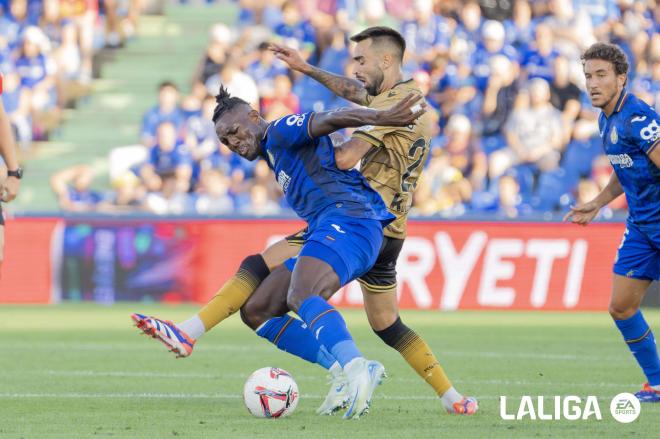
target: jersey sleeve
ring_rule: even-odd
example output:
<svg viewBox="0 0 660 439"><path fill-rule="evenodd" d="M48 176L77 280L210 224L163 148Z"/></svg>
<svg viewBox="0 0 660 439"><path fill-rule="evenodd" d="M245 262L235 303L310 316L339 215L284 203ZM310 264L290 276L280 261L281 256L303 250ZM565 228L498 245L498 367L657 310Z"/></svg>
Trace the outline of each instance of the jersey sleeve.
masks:
<svg viewBox="0 0 660 439"><path fill-rule="evenodd" d="M648 156L660 143L660 119L655 111L650 107L644 107L632 114L630 120L630 131L634 144L639 146Z"/></svg>
<svg viewBox="0 0 660 439"><path fill-rule="evenodd" d="M292 149L299 148L309 144L313 139L309 130L309 124L314 115L313 111L301 114L292 114L281 118L275 121L270 128L268 135L270 144L276 144L279 148Z"/></svg>

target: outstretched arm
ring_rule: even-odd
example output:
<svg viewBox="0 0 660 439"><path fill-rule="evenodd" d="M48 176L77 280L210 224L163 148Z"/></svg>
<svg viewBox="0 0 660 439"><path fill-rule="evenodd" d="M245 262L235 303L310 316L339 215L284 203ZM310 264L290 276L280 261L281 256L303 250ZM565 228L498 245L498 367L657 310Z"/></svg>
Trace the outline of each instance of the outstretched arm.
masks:
<svg viewBox="0 0 660 439"><path fill-rule="evenodd" d="M367 125L386 126L405 126L413 124L417 118L421 116L426 110L426 103L422 101L423 97L419 95L409 94L408 96L387 110L376 110L367 108L341 109L331 111L315 113L309 123L309 132L312 137L319 137L344 128L359 127Z"/></svg>
<svg viewBox="0 0 660 439"><path fill-rule="evenodd" d="M362 105L367 105L367 92L362 83L353 79L328 72L311 65L304 60L297 50L284 46L272 43L270 49L275 53L276 57L288 64L291 69L302 73L318 81L337 95L357 104Z"/></svg>
<svg viewBox="0 0 660 439"><path fill-rule="evenodd" d="M602 207L605 206L622 194L623 190L619 181L617 174L613 172L609 182L597 196L592 200L583 204L575 206L571 206L571 210L564 216L564 221L570 220L574 223L585 226L592 221Z"/></svg>

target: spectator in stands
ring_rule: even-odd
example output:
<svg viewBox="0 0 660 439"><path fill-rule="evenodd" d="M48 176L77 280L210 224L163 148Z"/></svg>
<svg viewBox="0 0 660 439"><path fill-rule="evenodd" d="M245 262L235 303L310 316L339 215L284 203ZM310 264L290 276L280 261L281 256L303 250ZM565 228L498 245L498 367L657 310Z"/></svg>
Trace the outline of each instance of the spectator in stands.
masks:
<svg viewBox="0 0 660 439"><path fill-rule="evenodd" d="M585 11L590 18L594 33L598 40L605 39L611 30L613 23L619 21L620 17L620 11L617 5L617 0L573 0L574 8L577 14Z"/></svg>
<svg viewBox="0 0 660 439"><path fill-rule="evenodd" d="M32 112L37 113L55 109L57 103L56 84L56 71L57 67L53 60L46 54L50 49L50 44L47 37L38 27L30 26L23 33L23 39L16 65L16 69L21 78L21 86L26 87L30 92L30 100Z"/></svg>
<svg viewBox="0 0 660 439"><path fill-rule="evenodd" d="M269 97L272 95L274 87L274 81L277 76L287 74L287 70L275 56L273 52L269 50L269 43L263 42L258 45L257 52L258 55L257 59L248 65L245 71L256 83L258 87L259 93L262 98Z"/></svg>
<svg viewBox="0 0 660 439"><path fill-rule="evenodd" d="M505 146L504 129L505 124L514 107L514 103L519 90L516 80L519 74L519 66L501 54L490 59L490 75L484 97L482 112L482 149L488 154Z"/></svg>
<svg viewBox="0 0 660 439"><path fill-rule="evenodd" d="M183 125L185 121L185 117L179 105L179 90L173 82L165 81L160 84L158 91L158 104L147 111L144 115L142 121L141 135L142 143L149 147L153 146L156 141L156 131L161 124L168 122L174 127L177 132Z"/></svg>
<svg viewBox="0 0 660 439"><path fill-rule="evenodd" d="M30 17L28 13L28 0L13 0L9 2L9 13L6 15L7 19L5 31L12 49L18 46L20 43L23 33L27 27L36 25L37 23L35 17Z"/></svg>
<svg viewBox="0 0 660 439"><path fill-rule="evenodd" d="M524 67L524 72L523 79L541 78L551 83L553 79L553 65L554 59L560 54L555 50L552 30L548 25L541 23L536 26L534 43L528 51L522 55L522 63Z"/></svg>
<svg viewBox="0 0 660 439"><path fill-rule="evenodd" d="M467 51L470 56L476 49L476 45L481 39L482 16L480 7L478 2L474 0L469 0L464 2L459 13L459 23L454 35L456 36L464 41L468 43Z"/></svg>
<svg viewBox="0 0 660 439"><path fill-rule="evenodd" d="M228 179L218 171L214 170L210 170L202 173L201 180L200 194L195 202L195 208L196 212L206 215L217 215L230 214L234 212L234 206L233 201L228 194L229 188Z"/></svg>
<svg viewBox="0 0 660 439"><path fill-rule="evenodd" d="M517 53L513 47L505 44L505 31L503 25L499 22L492 20L488 20L483 23L482 31L483 43L478 45L476 50L471 57L471 64L473 73L476 78L476 84L480 92L484 92L487 86L489 77L491 76L490 62L492 58L499 55L505 57L513 62L517 62Z"/></svg>
<svg viewBox="0 0 660 439"><path fill-rule="evenodd" d="M295 1L289 0L284 2L281 8L282 14L282 22L274 28L275 34L283 39L294 39L301 43L301 54L305 60L312 54L316 46L316 35L315 30L310 21L303 18Z"/></svg>
<svg viewBox="0 0 660 439"><path fill-rule="evenodd" d="M518 182L514 176L510 175L503 175L498 181L498 189L497 212L501 215L508 218L515 218L519 216L522 199L520 195L520 187Z"/></svg>
<svg viewBox="0 0 660 439"><path fill-rule="evenodd" d="M32 139L32 126L31 111L29 99L29 90L21 86L21 81L19 76L15 71L5 70L3 73L3 90L1 96L4 108L14 132L16 140L21 149L26 149L30 146Z"/></svg>
<svg viewBox="0 0 660 439"><path fill-rule="evenodd" d="M536 22L532 17L532 10L528 0L515 0L513 7L512 18L504 21L504 25L506 30L506 42L511 45L520 53L525 53L529 48L529 43L534 39Z"/></svg>
<svg viewBox="0 0 660 439"><path fill-rule="evenodd" d="M62 210L76 212L94 211L103 197L96 191L91 189L91 184L94 177L94 170L88 165L78 165L66 168L58 172L51 177L50 185L58 200L59 206Z"/></svg>
<svg viewBox="0 0 660 439"><path fill-rule="evenodd" d="M60 8L60 0L43 0L43 7L42 15L39 22L39 26L54 45L59 45L62 40L62 28L65 23L61 17Z"/></svg>
<svg viewBox="0 0 660 439"><path fill-rule="evenodd" d="M278 215L281 210L280 205L269 198L268 189L263 184L254 184L250 190L250 201L240 209L240 213L244 215L257 216L269 216Z"/></svg>
<svg viewBox="0 0 660 439"><path fill-rule="evenodd" d="M550 104L550 90L547 82L539 77L531 81L529 88L529 107L524 103L513 112L506 126L507 147L494 152L490 157L490 178L494 179L502 175L508 168L520 164L531 164L536 170L548 171L557 167L559 161L562 142L561 113ZM521 92L520 99L525 100L525 92Z"/></svg>
<svg viewBox="0 0 660 439"><path fill-rule="evenodd" d="M433 214L438 213L444 216L456 216L465 212L464 202L470 199L471 193L470 183L457 168L451 165L452 158L445 148L435 148L431 152L429 161L423 175L425 187L418 199L422 204L419 208L419 214Z"/></svg>
<svg viewBox="0 0 660 439"><path fill-rule="evenodd" d="M554 61L553 72L554 70L554 77L553 81L550 85L552 105L562 113L562 124L564 135L564 144L570 139L573 125L580 112L581 106L580 102L581 92L578 86L570 80L569 64L568 60L562 56L558 56Z"/></svg>
<svg viewBox="0 0 660 439"><path fill-rule="evenodd" d="M215 132L215 127L212 121L213 112L216 104L215 98L209 94L202 102L201 112L188 118L185 124L185 135L186 143L190 149L190 153L194 161L198 162L203 160L208 157L216 151L220 143Z"/></svg>
<svg viewBox="0 0 660 439"><path fill-rule="evenodd" d="M551 14L543 18L543 23L550 27L553 32L556 49L565 56L571 59L578 59L581 53L592 44L596 42L593 32L591 21L586 11L583 9L575 11L572 0L551 0L549 4L549 9Z"/></svg>
<svg viewBox="0 0 660 439"><path fill-rule="evenodd" d="M485 186L487 173L488 169L486 156L482 151L478 143L475 142L472 136L472 126L470 120L465 116L460 114L456 114L451 116L446 128L447 141L444 150L448 158L448 162L451 167L458 170L469 182L472 190L482 190Z"/></svg>
<svg viewBox="0 0 660 439"><path fill-rule="evenodd" d="M469 62L468 44L460 38L453 38L450 48L449 56L450 62L446 68L445 75L438 83L437 89L440 93L441 99L439 103L442 114L441 121L446 121L451 113L460 113L476 120L481 111L481 104L482 98L476 85L476 80L472 72Z"/></svg>
<svg viewBox="0 0 660 439"><path fill-rule="evenodd" d="M298 97L292 91L292 83L287 75L282 74L275 77L273 92L271 97L262 99L261 105L262 111L266 116L266 120L274 120L278 118L290 114L300 112L300 106Z"/></svg>
<svg viewBox="0 0 660 439"><path fill-rule="evenodd" d="M192 174L192 164L193 160L188 147L178 139L176 127L170 122L163 122L157 127L156 141L155 145L151 147L148 160L140 169L140 175L149 191L157 191L162 190L164 183L162 176L166 174L172 174L176 180L176 189L181 192L187 192L189 188Z"/></svg>
<svg viewBox="0 0 660 439"><path fill-rule="evenodd" d="M231 32L227 26L223 24L216 24L211 29L209 33L209 41L203 58L199 66L195 75L196 81L204 85L207 80L221 70L227 58L227 50L231 40Z"/></svg>
<svg viewBox="0 0 660 439"><path fill-rule="evenodd" d="M158 177L161 184L158 190L148 193L145 198L144 207L149 211L158 215L180 215L193 212L193 207L191 199L188 193L179 190L180 183L180 179L174 171L168 171L163 173Z"/></svg>
<svg viewBox="0 0 660 439"><path fill-rule="evenodd" d="M140 179L132 172L126 172L121 175L112 181L112 187L114 191L102 201L98 204L98 211L113 213L119 213L142 209L143 207L146 194L146 188L141 183Z"/></svg>
<svg viewBox="0 0 660 439"><path fill-rule="evenodd" d="M259 95L257 87L253 79L245 73L241 71L237 60L233 59L228 59L220 72L212 76L206 81L205 86L208 94L215 96L218 92L221 83L228 89L232 96L236 96L244 100L254 108L259 108Z"/></svg>
<svg viewBox="0 0 660 439"><path fill-rule="evenodd" d="M413 17L409 20L404 21L401 25L401 33L406 41L407 55L413 63L412 69L414 70L429 62L437 56L447 54L449 47L451 34L454 26L447 18L433 13L433 0L415 0L413 4Z"/></svg>

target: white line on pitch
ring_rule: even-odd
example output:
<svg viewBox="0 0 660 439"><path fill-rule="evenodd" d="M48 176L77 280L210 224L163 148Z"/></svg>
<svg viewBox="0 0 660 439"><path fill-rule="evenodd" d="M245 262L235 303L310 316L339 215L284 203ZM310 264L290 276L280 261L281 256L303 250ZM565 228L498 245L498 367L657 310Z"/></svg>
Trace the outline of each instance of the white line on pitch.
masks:
<svg viewBox="0 0 660 439"><path fill-rule="evenodd" d="M0 399L81 399L85 398L92 399L217 399L221 400L226 399L230 400L241 399L243 395L237 394L215 393L211 394L197 393L77 393L73 392L57 393L0 393ZM403 401L438 401L438 398L434 396L413 396L391 395L376 393L373 399ZM490 400L499 400L501 395L481 395L477 399L481 401ZM307 399L324 399L326 395L308 394L302 394L300 398ZM612 398L600 396L596 398L605 401L610 401ZM515 399L518 396L506 395ZM582 397L586 398L586 394Z"/></svg>
<svg viewBox="0 0 660 439"><path fill-rule="evenodd" d="M243 396L239 394L230 394L216 393L212 394L196 393L77 393L73 392L65 393L0 393L0 399L24 399L57 398L74 399L78 398L109 399L233 399L239 399ZM374 399L395 400L438 400L438 398L433 396L408 396L375 394ZM313 399L324 399L326 395L304 394L300 398ZM498 399L500 396L490 395L480 396L479 400L485 400Z"/></svg>
<svg viewBox="0 0 660 439"><path fill-rule="evenodd" d="M446 351L438 349L438 356L480 358L522 358L536 360L579 361L601 361L616 362L627 361L628 357L624 355L587 356L574 354L558 354L535 352L480 351L476 349L472 351ZM141 345L135 344L85 343L38 343L0 343L1 349L14 351L19 350L44 350L49 351L63 349L67 351L114 351L112 352L123 351L137 352L149 354L148 350ZM266 344L261 345L257 344L248 346L242 346L230 344L199 346L196 352L243 352L247 353L258 352L275 352L274 348Z"/></svg>
<svg viewBox="0 0 660 439"><path fill-rule="evenodd" d="M248 374L228 373L215 374L135 371L103 371L81 370L66 371L50 370L36 370L34 371L16 371L17 375L45 375L65 377L106 377L129 378L133 377L156 378L210 379L214 380L227 379L245 379ZM518 380L496 379L484 380L472 379L468 380L456 379L452 382L464 384L510 385L525 386L547 386L560 387L564 386L586 388L628 388L635 387L639 383L585 382L569 382ZM396 377L389 376L386 381L403 382L418 382L420 378L412 377ZM301 381L320 381L321 377L312 375L296 374L295 379Z"/></svg>

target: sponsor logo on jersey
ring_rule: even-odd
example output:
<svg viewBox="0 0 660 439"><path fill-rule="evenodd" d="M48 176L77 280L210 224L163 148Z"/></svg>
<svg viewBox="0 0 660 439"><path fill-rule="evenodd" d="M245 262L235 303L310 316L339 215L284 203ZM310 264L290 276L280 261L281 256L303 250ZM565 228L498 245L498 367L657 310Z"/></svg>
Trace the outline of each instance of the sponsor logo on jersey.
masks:
<svg viewBox="0 0 660 439"><path fill-rule="evenodd" d="M643 140L647 141L651 140L653 141L657 140L660 136L660 127L656 120L652 120L647 126L640 130L640 136Z"/></svg>
<svg viewBox="0 0 660 439"><path fill-rule="evenodd" d="M618 165L622 168L628 168L633 166L633 161L631 157L627 154L614 154L616 155L609 154L608 157L609 160L612 165Z"/></svg>
<svg viewBox="0 0 660 439"><path fill-rule="evenodd" d="M284 193L286 193L291 180L290 176L289 176L282 170L278 173L277 177L277 181L278 183L281 187Z"/></svg>

